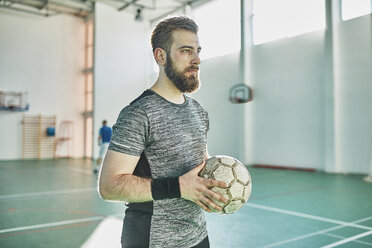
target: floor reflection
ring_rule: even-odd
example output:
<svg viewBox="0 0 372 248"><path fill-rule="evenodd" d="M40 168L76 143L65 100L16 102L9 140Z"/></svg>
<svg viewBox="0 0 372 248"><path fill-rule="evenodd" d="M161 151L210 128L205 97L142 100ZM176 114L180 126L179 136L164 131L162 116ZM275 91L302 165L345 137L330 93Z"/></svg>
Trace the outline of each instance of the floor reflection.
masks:
<svg viewBox="0 0 372 248"><path fill-rule="evenodd" d="M117 248L121 248L121 241L120 243L122 228L122 224L123 222L121 218L111 216L104 219L97 227L91 235L81 247L84 248L100 248L104 247Z"/></svg>

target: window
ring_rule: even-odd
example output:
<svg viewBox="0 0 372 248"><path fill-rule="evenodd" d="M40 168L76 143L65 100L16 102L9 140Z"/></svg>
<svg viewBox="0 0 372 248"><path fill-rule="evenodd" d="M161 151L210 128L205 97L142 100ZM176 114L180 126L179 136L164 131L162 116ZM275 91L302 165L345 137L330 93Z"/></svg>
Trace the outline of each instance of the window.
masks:
<svg viewBox="0 0 372 248"><path fill-rule="evenodd" d="M372 11L372 0L342 0L342 20L347 20L371 13Z"/></svg>
<svg viewBox="0 0 372 248"><path fill-rule="evenodd" d="M213 57L224 55L236 52L240 50L240 0L214 0L194 10L194 19L199 27L199 32L198 34L200 43L202 48L201 55L201 59L207 59Z"/></svg>
<svg viewBox="0 0 372 248"><path fill-rule="evenodd" d="M325 0L253 0L253 44L259 44L275 40L282 38L289 37L320 29L325 28Z"/></svg>

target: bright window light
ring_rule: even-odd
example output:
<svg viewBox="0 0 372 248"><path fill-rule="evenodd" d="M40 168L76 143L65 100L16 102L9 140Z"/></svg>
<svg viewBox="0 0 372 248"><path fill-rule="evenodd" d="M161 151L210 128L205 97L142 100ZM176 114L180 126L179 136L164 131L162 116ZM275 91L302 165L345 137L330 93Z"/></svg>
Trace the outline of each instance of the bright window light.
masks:
<svg viewBox="0 0 372 248"><path fill-rule="evenodd" d="M325 28L325 4L324 0L253 0L253 7L254 16L253 21L253 41L255 45L275 40L282 38L294 36L324 28Z"/></svg>
<svg viewBox="0 0 372 248"><path fill-rule="evenodd" d="M342 0L342 20L347 20L355 18L363 15L370 14L372 11L372 0Z"/></svg>
<svg viewBox="0 0 372 248"><path fill-rule="evenodd" d="M201 55L201 60L233 53L240 50L240 0L214 0L194 10L194 19L199 27L199 32L198 34L200 43L202 48Z"/></svg>

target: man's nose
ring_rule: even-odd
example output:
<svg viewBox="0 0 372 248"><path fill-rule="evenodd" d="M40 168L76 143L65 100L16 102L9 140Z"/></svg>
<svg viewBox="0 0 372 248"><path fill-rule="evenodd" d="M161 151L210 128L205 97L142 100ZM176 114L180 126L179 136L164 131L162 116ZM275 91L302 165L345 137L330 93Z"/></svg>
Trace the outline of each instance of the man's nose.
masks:
<svg viewBox="0 0 372 248"><path fill-rule="evenodd" d="M193 56L193 58L191 62L193 65L199 65L201 62L199 53L194 53Z"/></svg>

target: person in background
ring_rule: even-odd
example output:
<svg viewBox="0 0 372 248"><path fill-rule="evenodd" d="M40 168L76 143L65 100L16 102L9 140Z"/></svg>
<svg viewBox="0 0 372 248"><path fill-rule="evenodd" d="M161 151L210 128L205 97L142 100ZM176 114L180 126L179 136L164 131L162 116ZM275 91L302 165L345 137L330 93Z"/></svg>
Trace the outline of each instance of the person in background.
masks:
<svg viewBox="0 0 372 248"><path fill-rule="evenodd" d="M99 131L98 143L100 147L99 157L97 160L97 164L95 170L94 168L94 173L96 173L98 172L103 158L107 150L110 143L112 134L112 130L111 127L107 126L107 120L105 120L102 122L102 126Z"/></svg>

